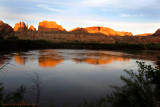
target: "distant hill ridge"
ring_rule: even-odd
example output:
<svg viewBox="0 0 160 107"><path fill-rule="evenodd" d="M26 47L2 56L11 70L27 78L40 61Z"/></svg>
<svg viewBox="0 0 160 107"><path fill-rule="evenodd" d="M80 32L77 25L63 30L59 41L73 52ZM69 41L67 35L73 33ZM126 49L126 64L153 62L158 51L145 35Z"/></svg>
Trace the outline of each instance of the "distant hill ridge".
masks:
<svg viewBox="0 0 160 107"><path fill-rule="evenodd" d="M95 34L93 33L102 34L108 36L133 36L132 32L120 31L116 31L110 28L101 26L97 26L81 28L79 27L73 29L69 31L67 31L60 25L59 25L54 21L45 21L39 22L38 29L39 30L35 30L37 29L32 25L28 28L28 25L27 25L23 22L16 23L13 29L10 25L9 25L0 20L0 33L5 32L5 34L14 32L28 31L41 31L50 32L54 31L59 32L63 31L63 32L80 33L88 33ZM155 33L151 34L153 33L147 33L135 35L136 36L160 36L160 29L158 29Z"/></svg>

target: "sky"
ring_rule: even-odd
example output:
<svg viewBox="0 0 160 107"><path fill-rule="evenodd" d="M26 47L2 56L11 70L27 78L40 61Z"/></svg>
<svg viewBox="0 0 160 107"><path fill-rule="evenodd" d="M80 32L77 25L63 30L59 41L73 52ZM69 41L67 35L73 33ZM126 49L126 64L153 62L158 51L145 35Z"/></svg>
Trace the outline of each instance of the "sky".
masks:
<svg viewBox="0 0 160 107"><path fill-rule="evenodd" d="M154 33L159 27L160 29L160 4L159 0L0 0L0 20L11 25L13 28L16 22L17 23L20 21L24 21L28 26L32 25L38 28L38 24L39 22L44 20L51 21L55 21L59 24L63 26L66 30L70 30L76 27L102 26L111 28L117 31L126 31L131 32L134 34L150 33Z"/></svg>

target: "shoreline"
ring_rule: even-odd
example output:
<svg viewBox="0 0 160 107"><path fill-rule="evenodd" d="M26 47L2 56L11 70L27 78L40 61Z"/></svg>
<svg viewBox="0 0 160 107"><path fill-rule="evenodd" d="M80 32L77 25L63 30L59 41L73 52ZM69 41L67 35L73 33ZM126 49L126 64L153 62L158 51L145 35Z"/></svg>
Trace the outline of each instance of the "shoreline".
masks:
<svg viewBox="0 0 160 107"><path fill-rule="evenodd" d="M30 39L31 40L20 39L16 37L13 36L6 39L0 39L0 51L3 52L23 51L29 50L42 49L83 49L100 50L115 50L120 51L143 50L154 50L159 51L160 49L160 43L149 43L145 44L141 43L142 44L136 44L120 43L118 42L110 44L105 43L89 42L81 42L77 41L71 42L55 42L43 40L38 39L34 40Z"/></svg>

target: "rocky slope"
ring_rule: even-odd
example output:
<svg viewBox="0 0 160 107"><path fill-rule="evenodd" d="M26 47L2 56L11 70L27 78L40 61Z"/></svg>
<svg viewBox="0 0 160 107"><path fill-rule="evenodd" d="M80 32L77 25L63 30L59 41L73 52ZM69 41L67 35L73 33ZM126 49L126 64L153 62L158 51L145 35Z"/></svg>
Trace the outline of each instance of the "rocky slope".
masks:
<svg viewBox="0 0 160 107"><path fill-rule="evenodd" d="M8 34L13 32L13 28L9 25L5 23L0 20L0 33L3 34Z"/></svg>
<svg viewBox="0 0 160 107"><path fill-rule="evenodd" d="M152 35L155 36L160 36L160 29L159 29Z"/></svg>
<svg viewBox="0 0 160 107"><path fill-rule="evenodd" d="M118 42L121 43L137 44L142 43L160 43L160 37L158 36L127 36L107 36L103 34L93 33L80 33L64 32L58 32L60 31L54 32L43 32L41 31L37 32L33 32L30 31L26 32L15 32L15 36L17 36L21 39L41 39L54 42L78 42L76 41L83 42L87 42L87 43L91 42L104 43L108 43L110 44Z"/></svg>
<svg viewBox="0 0 160 107"><path fill-rule="evenodd" d="M52 21L41 21L43 22L39 22L38 31L65 31L65 30L62 26L57 24L56 22Z"/></svg>

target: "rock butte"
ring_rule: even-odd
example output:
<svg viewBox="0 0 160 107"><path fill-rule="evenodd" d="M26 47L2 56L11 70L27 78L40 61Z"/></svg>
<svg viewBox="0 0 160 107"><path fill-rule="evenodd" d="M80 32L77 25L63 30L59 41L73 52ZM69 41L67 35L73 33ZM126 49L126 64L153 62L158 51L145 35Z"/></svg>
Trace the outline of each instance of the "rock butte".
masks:
<svg viewBox="0 0 160 107"><path fill-rule="evenodd" d="M62 26L57 24L56 22L52 21L41 21L43 22L39 22L38 31L66 31Z"/></svg>
<svg viewBox="0 0 160 107"><path fill-rule="evenodd" d="M103 36L107 35L105 36L132 36L134 35L130 32L120 31L116 31L110 28L99 26L92 26L94 27L90 27L82 28L78 27L71 30L68 32L73 32L71 33L65 32L67 33L62 32L64 35L77 35L75 34L79 33L79 35L85 35L85 36L89 35L89 33ZM15 24L14 29L9 25L0 20L0 33L8 35L7 34L14 32L13 31L13 30L15 31L25 31L29 30L36 31L35 27L31 25L29 29L28 30L28 26L23 22L20 22ZM43 22L39 22L38 31L62 31L66 31L62 26L57 24L56 22L52 21L41 21ZM154 34L150 33L140 34L134 36L160 36L160 29L158 29ZM37 35L43 32L36 33ZM158 42L158 40L154 39L156 40L152 40ZM67 37L69 40L73 38L68 38L68 36ZM57 34L56 33L54 33L55 34L51 34L53 35ZM35 36L35 33L34 35L34 36L32 35L34 38ZM57 33L58 34L59 33L61 32L58 32ZM24 32L22 32L23 35ZM25 36L24 39L26 38ZM44 37L43 39L45 39Z"/></svg>
<svg viewBox="0 0 160 107"><path fill-rule="evenodd" d="M108 36L132 36L134 35L130 32L123 32L125 31L122 32L118 31L114 31L113 29L105 27L94 26L92 27L80 28L78 27L71 30L68 32L81 33L100 33L104 34Z"/></svg>
<svg viewBox="0 0 160 107"><path fill-rule="evenodd" d="M16 23L14 27L14 31L24 31L28 30L28 26L27 25L26 26L24 22L18 22L20 23Z"/></svg>
<svg viewBox="0 0 160 107"><path fill-rule="evenodd" d="M32 24L28 30L32 31L36 31L36 29Z"/></svg>

